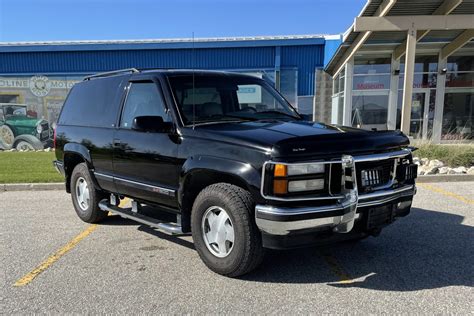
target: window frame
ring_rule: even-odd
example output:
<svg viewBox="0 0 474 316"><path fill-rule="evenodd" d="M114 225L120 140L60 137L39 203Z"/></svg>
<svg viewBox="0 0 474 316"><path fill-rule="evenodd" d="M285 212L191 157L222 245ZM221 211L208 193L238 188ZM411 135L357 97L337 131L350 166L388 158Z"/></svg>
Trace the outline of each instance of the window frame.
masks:
<svg viewBox="0 0 474 316"><path fill-rule="evenodd" d="M164 109L164 111L167 116L169 122L174 124L173 116L169 113L171 112L168 106L161 84L156 78L152 77L145 77L141 78L133 78L129 79L124 89L125 91L124 95L122 99L121 105L118 118L116 125L117 129L133 131L132 127L128 128L121 126L121 124L126 104L128 99L132 84L147 83L153 83L155 87L157 92L160 96ZM165 117L162 118L165 119Z"/></svg>

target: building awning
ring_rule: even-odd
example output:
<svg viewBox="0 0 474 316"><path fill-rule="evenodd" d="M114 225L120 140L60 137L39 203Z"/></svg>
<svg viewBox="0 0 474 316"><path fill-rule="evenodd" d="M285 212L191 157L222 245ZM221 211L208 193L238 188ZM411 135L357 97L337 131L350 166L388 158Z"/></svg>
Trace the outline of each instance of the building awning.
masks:
<svg viewBox="0 0 474 316"><path fill-rule="evenodd" d="M369 0L353 24L346 32L343 37L343 41L325 69L331 76L338 74L342 69L347 61L356 53L361 54L365 52L378 52L392 54L396 60L404 56L406 47L407 33L406 29L386 31L382 30L357 31L357 22L368 22L358 18L371 17L370 21L375 27L394 24L392 20L408 22L412 20L421 23L421 19L429 25L430 21L437 22L433 24L433 29L416 29L417 52L432 52L437 55L440 51L447 55L452 53L461 47L465 50L474 50L474 0ZM442 16L448 16L451 20L453 15L457 15L457 19L463 27L459 29L451 28L448 22L447 29L439 26L443 19Z"/></svg>

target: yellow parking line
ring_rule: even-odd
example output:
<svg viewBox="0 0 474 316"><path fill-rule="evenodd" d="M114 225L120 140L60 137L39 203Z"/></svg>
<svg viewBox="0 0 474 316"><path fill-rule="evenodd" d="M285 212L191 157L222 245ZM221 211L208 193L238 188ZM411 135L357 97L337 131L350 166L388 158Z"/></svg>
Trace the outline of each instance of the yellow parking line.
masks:
<svg viewBox="0 0 474 316"><path fill-rule="evenodd" d="M324 259L333 273L338 276L340 280L339 283L344 284L348 284L353 282L353 278L343 269L335 257L329 254L327 254L321 253L321 255Z"/></svg>
<svg viewBox="0 0 474 316"><path fill-rule="evenodd" d="M97 228L96 224L91 225L70 241L63 247L44 261L33 270L14 283L14 286L18 287L27 285L28 284L41 273L47 269L53 264L57 261L65 254L75 247L77 244L91 233Z"/></svg>
<svg viewBox="0 0 474 316"><path fill-rule="evenodd" d="M34 269L15 282L14 286L18 287L27 285L41 273L47 269L57 261L65 254L74 248L79 242L85 238L90 234L98 227L97 224L90 225L83 231L64 246L49 257ZM131 200L126 198L120 202L119 206L123 206ZM109 211L108 216L112 215Z"/></svg>
<svg viewBox="0 0 474 316"><path fill-rule="evenodd" d="M474 200L466 198L462 196L452 192L448 191L445 190L436 186L427 184L425 183L419 183L416 185L423 188L429 190L458 200L464 203L469 204L473 204L474 206Z"/></svg>

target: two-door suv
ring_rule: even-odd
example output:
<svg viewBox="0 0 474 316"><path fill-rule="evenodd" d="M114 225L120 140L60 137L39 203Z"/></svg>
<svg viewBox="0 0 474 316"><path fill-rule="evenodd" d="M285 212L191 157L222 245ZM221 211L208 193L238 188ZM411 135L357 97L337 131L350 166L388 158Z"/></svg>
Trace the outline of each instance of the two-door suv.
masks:
<svg viewBox="0 0 474 316"><path fill-rule="evenodd" d="M262 261L265 248L280 249L362 238L380 233L382 227L409 213L415 191L416 166L413 162L408 138L399 131L368 131L347 127L304 121L291 105L267 82L256 77L228 72L179 70L143 70L129 69L89 76L72 88L61 112L55 134L56 156L55 166L65 177L66 190L70 193L76 213L84 222L95 223L101 221L111 212L171 234L192 234L195 247L204 263L215 272L229 276L243 275L253 269ZM131 200L127 208L120 201L126 197Z"/></svg>

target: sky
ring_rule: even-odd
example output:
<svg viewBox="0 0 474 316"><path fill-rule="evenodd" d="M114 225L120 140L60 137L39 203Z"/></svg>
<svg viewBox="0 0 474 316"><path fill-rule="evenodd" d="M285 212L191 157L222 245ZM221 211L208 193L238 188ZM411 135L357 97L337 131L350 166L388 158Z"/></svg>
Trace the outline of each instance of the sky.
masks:
<svg viewBox="0 0 474 316"><path fill-rule="evenodd" d="M105 40L128 39L190 38L194 32L196 38L211 37L322 34L341 34L352 24L354 18L361 10L366 0L231 0L203 0L197 1L185 0L91 0L0 0L0 42L23 41Z"/></svg>

